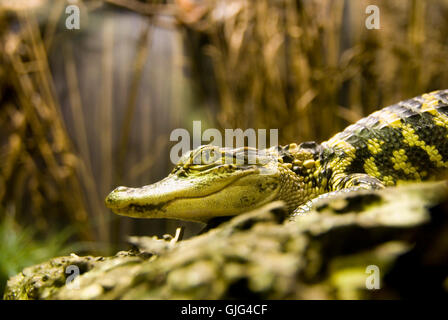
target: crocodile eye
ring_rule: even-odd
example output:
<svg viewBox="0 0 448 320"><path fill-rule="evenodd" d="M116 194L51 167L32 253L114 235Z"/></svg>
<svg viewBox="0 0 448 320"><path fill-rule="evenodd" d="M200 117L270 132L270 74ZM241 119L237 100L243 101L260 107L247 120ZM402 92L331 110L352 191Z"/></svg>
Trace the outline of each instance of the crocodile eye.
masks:
<svg viewBox="0 0 448 320"><path fill-rule="evenodd" d="M219 158L219 155L216 149L202 149L194 156L193 160L193 164L196 165L207 165L215 163Z"/></svg>

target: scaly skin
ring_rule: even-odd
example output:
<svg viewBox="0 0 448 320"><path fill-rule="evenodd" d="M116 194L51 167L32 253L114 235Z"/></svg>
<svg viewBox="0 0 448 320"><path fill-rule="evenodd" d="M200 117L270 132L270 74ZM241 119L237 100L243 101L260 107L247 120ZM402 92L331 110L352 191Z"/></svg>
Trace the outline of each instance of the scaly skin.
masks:
<svg viewBox="0 0 448 320"><path fill-rule="evenodd" d="M340 192L357 189L374 189L393 186L402 181L418 181L444 179L448 166L448 89L434 92L401 102L378 111L352 125L320 145L314 142L274 147L260 151L249 147L234 149L220 148L208 145L199 147L183 156L170 175L157 183L139 188L118 187L107 196L105 205L120 215L143 218L169 218L205 222L217 217L237 215L276 200L283 200L292 216L306 211L315 199Z"/></svg>

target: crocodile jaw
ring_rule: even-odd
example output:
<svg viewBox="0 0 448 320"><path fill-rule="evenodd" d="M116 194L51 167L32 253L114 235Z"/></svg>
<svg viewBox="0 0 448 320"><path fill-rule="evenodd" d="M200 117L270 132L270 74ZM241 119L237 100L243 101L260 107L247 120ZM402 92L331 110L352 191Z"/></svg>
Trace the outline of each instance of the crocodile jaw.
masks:
<svg viewBox="0 0 448 320"><path fill-rule="evenodd" d="M139 188L118 187L108 195L105 202L107 207L119 215L129 216L139 218L167 218L194 221L204 223L215 217L236 215L253 209L276 199L280 188L280 184L277 174L261 175L258 169L229 174L217 174L212 176L205 174L192 177L179 177L175 175L171 175L156 183Z"/></svg>

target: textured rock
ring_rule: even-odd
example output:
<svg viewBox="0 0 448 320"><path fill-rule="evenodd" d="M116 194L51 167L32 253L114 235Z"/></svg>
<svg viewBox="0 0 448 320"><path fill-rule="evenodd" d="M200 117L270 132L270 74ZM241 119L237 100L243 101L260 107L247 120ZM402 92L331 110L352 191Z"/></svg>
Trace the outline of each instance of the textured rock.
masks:
<svg viewBox="0 0 448 320"><path fill-rule="evenodd" d="M49 262L28 268L9 280L4 298L9 299L214 299L241 298L292 299L360 299L448 297L448 186L446 182L410 185L378 191L365 191L345 194L340 197L322 200L313 211L292 221L287 219L280 203L273 203L254 211L238 216L216 228L188 240L146 238L133 238L132 242L139 246L139 250L119 253L112 257L79 257L75 255L53 259ZM78 266L80 273L77 290L65 283L68 275L65 271L69 265ZM366 289L366 283L373 283L368 267L379 271L379 289Z"/></svg>

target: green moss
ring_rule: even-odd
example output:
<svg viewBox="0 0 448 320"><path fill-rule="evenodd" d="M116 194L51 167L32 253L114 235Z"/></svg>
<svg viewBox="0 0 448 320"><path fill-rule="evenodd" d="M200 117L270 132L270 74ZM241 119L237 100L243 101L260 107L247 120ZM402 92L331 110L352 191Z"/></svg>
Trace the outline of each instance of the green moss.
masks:
<svg viewBox="0 0 448 320"><path fill-rule="evenodd" d="M68 229L50 235L44 240L37 240L35 230L31 227L22 227L12 218L6 215L0 222L0 295L2 295L8 278L16 274L26 267L49 259L50 258L59 255L67 254L71 251L76 250L75 246L67 246L67 240L73 233Z"/></svg>

